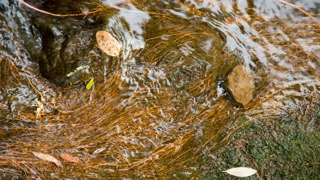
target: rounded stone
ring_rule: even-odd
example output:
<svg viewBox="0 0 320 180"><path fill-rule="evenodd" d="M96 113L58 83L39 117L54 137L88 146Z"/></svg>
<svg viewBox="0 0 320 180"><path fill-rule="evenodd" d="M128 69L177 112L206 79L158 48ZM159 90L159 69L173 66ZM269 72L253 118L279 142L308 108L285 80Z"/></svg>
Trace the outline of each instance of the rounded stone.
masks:
<svg viewBox="0 0 320 180"><path fill-rule="evenodd" d="M255 87L253 79L253 76L246 71L243 65L237 65L237 66L233 68L232 72L228 75L227 80L227 86L235 100L245 106L246 105L253 99L254 95L254 91Z"/></svg>

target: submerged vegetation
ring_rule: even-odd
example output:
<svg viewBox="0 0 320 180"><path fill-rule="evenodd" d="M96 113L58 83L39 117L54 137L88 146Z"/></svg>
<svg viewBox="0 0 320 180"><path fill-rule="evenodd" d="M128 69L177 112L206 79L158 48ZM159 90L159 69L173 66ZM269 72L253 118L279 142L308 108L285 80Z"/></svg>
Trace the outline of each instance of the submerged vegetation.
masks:
<svg viewBox="0 0 320 180"><path fill-rule="evenodd" d="M295 108L283 111L281 114L275 115L268 118L264 117L255 119L242 119L233 125L234 129L243 126L230 137L230 144L220 149L218 154L214 152L215 160L208 163L204 170L200 173L200 177L207 179L218 178L229 178L224 174L219 173L220 171L230 167L239 166L251 166L259 171L257 178L262 179L317 179L319 174L320 134L320 115L319 111L320 109L319 98L317 95L312 101L313 96L306 96L302 104L298 104Z"/></svg>
<svg viewBox="0 0 320 180"><path fill-rule="evenodd" d="M307 6L305 11L279 1L271 2L273 9L268 9L259 2L245 1L232 3L216 1L140 1L92 2L78 1L67 6L70 1L58 1L52 4L34 0L30 11L16 2L1 12L1 17L14 24L13 11L17 8L29 27L33 27L33 33L23 33L12 36L2 46L0 60L0 167L0 178L36 178L40 179L87 178L97 179L110 178L130 178L134 179L161 178L230 178L224 171L233 167L245 166L256 169L258 173L250 178L267 178L315 177L319 172L319 118L319 92L320 88L319 71L319 57L320 27L319 16L313 6ZM227 89L227 77L240 63L252 76L255 86L252 101L241 104L234 99L234 93ZM96 44L95 33L102 30L108 32L119 41L116 55L112 57L102 53ZM71 82L68 75L77 78L81 83L66 87L60 84ZM86 67L86 76L72 76L82 67ZM12 35L21 24L11 25L7 23ZM82 13L70 13L70 9L82 8ZM31 41L19 41L19 37L30 36ZM31 43L38 44L38 49L27 49ZM55 18L46 13L54 10ZM36 19L36 25L32 24L31 18ZM320 5L314 0L314 6Z"/></svg>

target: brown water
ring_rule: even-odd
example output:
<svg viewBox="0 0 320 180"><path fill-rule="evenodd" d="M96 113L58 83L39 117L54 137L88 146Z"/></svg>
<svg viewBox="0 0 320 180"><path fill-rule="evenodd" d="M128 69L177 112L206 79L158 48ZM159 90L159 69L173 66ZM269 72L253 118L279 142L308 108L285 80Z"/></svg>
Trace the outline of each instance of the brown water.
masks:
<svg viewBox="0 0 320 180"><path fill-rule="evenodd" d="M82 17L54 17L35 12L22 5L16 6L6 2L2 3L0 64L0 120L1 124L0 141L0 171L19 176L53 178L72 178L79 177L96 178L115 177L120 178L182 177L186 178L201 177L204 159L214 159L214 154L229 141L230 126L236 121L244 117L250 119L280 115L285 109L296 107L304 96L316 96L320 89L319 73L320 45L320 19L318 10L320 6L317 0L295 1L295 5L301 8L304 12L289 4L279 1L215 1L208 0L182 1L115 1L90 2L80 1L73 5L63 2L51 10L49 5L45 6L33 0L34 6L59 14L81 13L78 9L89 12L98 9L97 13ZM41 68L36 55L43 45L41 38L34 33L32 22L23 13L42 19L46 22L57 21L63 26L73 26L80 32L85 32L82 22L103 22L104 26L99 28L111 32L120 42L122 48L120 57L110 58L105 55L90 63L93 76L98 80L90 91L82 84L71 87L60 87L40 75ZM248 73L252 73L256 88L252 102L244 107L236 103L227 89L226 78L237 64L242 64ZM80 158L85 165L76 165L62 160L64 168L58 168L51 164L35 158L31 152L40 152L50 154L58 158L60 154L67 153ZM78 46L88 44L87 39L80 40Z"/></svg>

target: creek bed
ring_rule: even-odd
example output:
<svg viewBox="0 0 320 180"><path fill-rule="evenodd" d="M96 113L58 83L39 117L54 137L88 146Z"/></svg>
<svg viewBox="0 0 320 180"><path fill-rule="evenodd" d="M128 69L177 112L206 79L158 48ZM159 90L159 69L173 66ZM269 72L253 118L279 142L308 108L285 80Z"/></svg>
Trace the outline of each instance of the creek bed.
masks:
<svg viewBox="0 0 320 180"><path fill-rule="evenodd" d="M25 2L35 7L30 9L19 1L4 1L0 3L0 99L0 170L1 178L41 178L45 179L82 178L129 178L133 179L150 178L229 178L223 171L234 166L251 166L259 171L252 179L292 177L292 173L298 173L298 169L293 170L283 164L307 162L302 171L312 170L301 174L301 178L315 176L319 170L318 142L319 120L319 100L320 18L317 9L320 5L316 0L304 1L295 1L295 6L285 1L236 1L232 3L225 1L120 1L49 1L31 0ZM119 56L110 56L99 49L95 34L98 30L108 32L119 42L121 49ZM32 152L38 152L51 155L61 162L63 167L57 167L54 163L36 158ZM81 163L62 158L63 153L80 159ZM92 88L86 88L86 84L94 77L95 82ZM313 150L308 157L295 152ZM278 173L281 166L286 169L286 173ZM279 150L275 148L277 144L287 147ZM271 161L281 157L281 164ZM263 163L262 158L270 158L270 162ZM40 12L35 8L55 14ZM289 140L282 136L287 132ZM309 140L310 144L300 143ZM262 139L260 145L258 137Z"/></svg>

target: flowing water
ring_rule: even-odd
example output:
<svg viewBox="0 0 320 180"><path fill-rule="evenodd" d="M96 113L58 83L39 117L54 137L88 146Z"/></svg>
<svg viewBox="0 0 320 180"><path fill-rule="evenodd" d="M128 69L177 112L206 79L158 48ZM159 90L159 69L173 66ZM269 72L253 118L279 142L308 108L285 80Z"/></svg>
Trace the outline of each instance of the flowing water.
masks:
<svg viewBox="0 0 320 180"><path fill-rule="evenodd" d="M17 177L72 178L79 177L96 178L111 177L132 178L177 177L182 174L184 178L201 177L204 161L213 160L215 153L229 141L230 126L243 117L250 119L280 115L288 109L296 107L306 97L312 96L316 97L320 89L319 69L320 49L320 20L319 11L320 3L315 0L289 2L280 0L267 1L261 0L239 0L235 1L221 0L185 0L158 1L128 0L76 1L26 1L33 6L61 16L48 15L27 7L18 1L4 1L0 3L0 48L0 122L1 126L0 139L0 172ZM227 77L236 65L242 65L255 83L254 97L249 104L243 105L237 102L228 89ZM111 57L101 52L97 47L94 33L99 30L104 30L112 34L121 44L121 52L119 57ZM63 169L35 158L31 152L40 152L52 155L58 158L60 154L66 153L80 158L83 164L77 165L63 161ZM84 77L83 73L73 81L65 76L78 67L84 65L89 67ZM94 77L96 81L94 87L89 90L84 87L89 77Z"/></svg>

